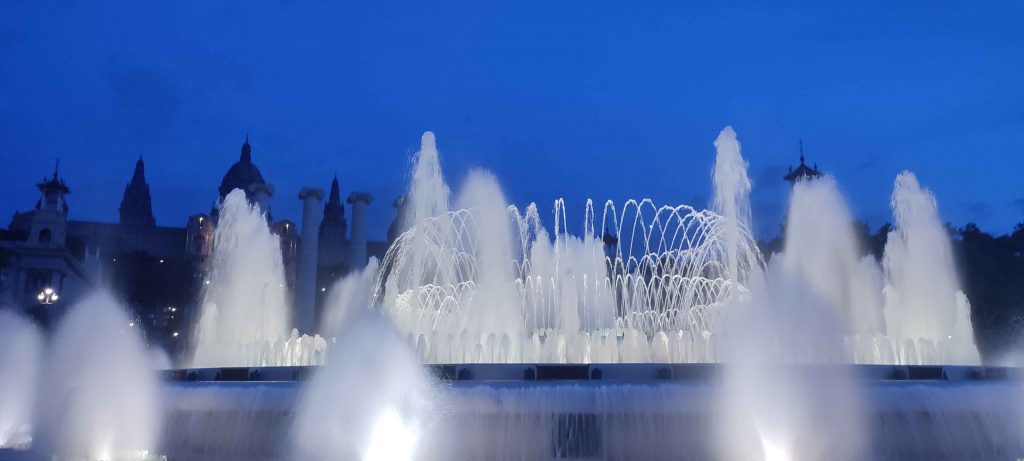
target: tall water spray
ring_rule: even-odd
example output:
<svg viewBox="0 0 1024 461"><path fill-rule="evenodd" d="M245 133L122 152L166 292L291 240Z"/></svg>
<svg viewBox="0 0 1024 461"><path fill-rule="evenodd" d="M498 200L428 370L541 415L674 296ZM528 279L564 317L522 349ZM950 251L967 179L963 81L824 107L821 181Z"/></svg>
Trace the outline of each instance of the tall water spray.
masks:
<svg viewBox="0 0 1024 461"><path fill-rule="evenodd" d="M749 290L730 310L721 343L724 349L724 383L720 403L723 415L718 430L724 459L746 460L831 459L861 460L866 441L859 393L850 370L842 365L851 359L844 347L844 336L857 333L872 335L880 330L880 272L871 257L861 258L850 215L833 179L828 177L796 183L790 199L784 252L774 256L766 271L755 270L746 285Z"/></svg>
<svg viewBox="0 0 1024 461"><path fill-rule="evenodd" d="M787 221L784 252L775 256L771 262L799 282L798 289L810 291L824 306L836 313L843 322L843 334L872 336L884 332L881 292L881 271L873 257L865 254L854 233L854 222L834 179L827 176L822 178L800 181L793 186Z"/></svg>
<svg viewBox="0 0 1024 461"><path fill-rule="evenodd" d="M892 198L895 227L888 237L882 266L885 274L885 317L889 336L911 344L906 349L913 349L916 341L919 356L925 363L970 364L979 363L980 359L974 341L969 302L961 290L954 263L950 237L939 217L936 200L930 191L920 185L916 177L910 172L904 172L896 177ZM940 352L928 353L934 346L939 346Z"/></svg>
<svg viewBox="0 0 1024 461"><path fill-rule="evenodd" d="M505 199L495 176L489 172L481 170L472 170L459 194L458 207L469 211L467 218L471 219L475 230L473 248L476 262L473 277L475 288L473 297L459 317L461 330L470 332L473 341L482 344L487 340L487 335L494 334L498 337L520 335L523 328L523 313L515 283L514 261L512 227Z"/></svg>
<svg viewBox="0 0 1024 461"><path fill-rule="evenodd" d="M848 360L842 342L846 321L860 316L852 275L861 270L848 212L832 180L796 184L791 200L785 252L773 259L766 270L752 264L743 280L746 290L731 299L718 343L724 363L723 388L718 404L723 417L718 419L719 456L730 460L861 459L864 434L859 415L859 397L848 368L819 364L840 364ZM749 200L750 184L734 131L727 126L716 141L718 152L714 173L716 209L724 216L730 278L738 277L738 262L733 252L736 233L750 228Z"/></svg>
<svg viewBox="0 0 1024 461"><path fill-rule="evenodd" d="M40 395L41 426L32 447L42 455L59 457L63 459L108 460L143 460L158 447L162 414L159 398L159 383L144 343L121 306L108 291L98 291L71 307L61 322L54 336L43 391Z"/></svg>
<svg viewBox="0 0 1024 461"><path fill-rule="evenodd" d="M281 355L273 350L287 339L291 323L289 305L279 238L270 231L264 214L257 205L251 205L242 190L234 190L225 197L221 206L214 238L214 247L207 280L205 281L201 315L195 327L193 367L272 365L274 356Z"/></svg>
<svg viewBox="0 0 1024 461"><path fill-rule="evenodd" d="M414 164L408 197L408 205L411 211L411 222L417 223L425 219L441 216L448 212L448 205L450 193L441 170L439 154L434 133L427 130L421 137L421 143L420 150L414 155Z"/></svg>
<svg viewBox="0 0 1024 461"><path fill-rule="evenodd" d="M39 383L40 364L42 359L42 338L37 329L31 322L10 310L0 308L0 449L9 448L25 448L31 442L33 405Z"/></svg>
<svg viewBox="0 0 1024 461"><path fill-rule="evenodd" d="M732 127L727 125L720 133L714 143L717 153L713 171L714 195L713 203L715 211L724 216L724 234L727 257L726 261L729 280L738 281L740 276L740 260L743 241L740 233L749 230L751 215L749 203L751 184L747 174L747 164L740 154L740 144Z"/></svg>

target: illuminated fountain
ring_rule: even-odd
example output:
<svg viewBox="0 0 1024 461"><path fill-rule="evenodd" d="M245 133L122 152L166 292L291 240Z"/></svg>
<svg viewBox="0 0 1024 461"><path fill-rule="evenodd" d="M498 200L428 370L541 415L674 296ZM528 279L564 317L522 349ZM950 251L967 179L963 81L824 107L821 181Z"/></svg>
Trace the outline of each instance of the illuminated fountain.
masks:
<svg viewBox="0 0 1024 461"><path fill-rule="evenodd" d="M225 366L267 366L304 365L322 362L326 342L320 337L301 336L291 328L291 312L279 238L270 231L265 216L258 205L250 204L243 191L236 189L227 195L221 204L214 240L214 247L207 280L204 284L201 315L195 327L193 367Z"/></svg>
<svg viewBox="0 0 1024 461"><path fill-rule="evenodd" d="M767 269L750 232L749 181L734 131L726 127L716 141L714 211L631 200L619 207L609 200L599 210L588 200L578 236L571 233L565 203L556 200L551 233L544 227L537 206L531 203L524 211L507 204L496 178L483 170L471 172L452 209L449 205L450 192L442 175L433 133L425 134L415 164L409 193L411 229L398 238L383 260L374 297L430 363L502 362L600 363L615 362L716 362L722 315L748 290L749 274ZM793 189L785 251L773 259L771 271L784 272L791 285L822 299L817 308L829 309L839 315L836 335L843 341L847 361L878 364L978 363L965 298L958 288L949 243L936 213L935 200L906 173L897 180L893 201L896 224L882 268L856 242L849 212L831 177L799 182ZM935 310L935 320L916 322Z"/></svg>
<svg viewBox="0 0 1024 461"><path fill-rule="evenodd" d="M25 448L31 443L32 407L36 395L43 345L41 335L32 323L11 311L0 309L0 449L9 448Z"/></svg>
<svg viewBox="0 0 1024 461"><path fill-rule="evenodd" d="M150 378L137 367L141 347L103 294L76 308L100 320L91 323L127 351L112 352L107 341L85 345L81 314L70 315L56 340L46 395L52 398L33 449L51 447L97 459L120 453L147 455L152 446L172 459L239 461L298 459L764 459L1013 459L1024 455L1024 408L1012 404L1024 391L1018 371L970 366L920 366L935 363L977 364L966 299L959 290L950 249L933 197L908 173L898 177L892 199L896 224L880 265L857 243L849 211L834 180L826 177L794 184L784 250L765 259L751 236L750 183L736 134L728 127L717 137L712 210L656 205L649 200L587 204L581 217L572 217L563 200L555 201L549 226L536 205L510 206L493 173L473 170L454 199L444 179L433 133L425 133L412 174L405 220L412 224L380 260L346 276L327 294L321 328L331 339L291 334L279 241L268 229L264 215L235 190L223 202L192 369L167 371L164 391L153 399ZM94 374L80 367L102 370L114 382L131 384L96 390ZM95 417L127 406L119 398L143 402L139 414ZM159 442L149 414L160 397L165 405ZM102 432L82 422L102 421L119 429ZM143 421L128 432L122 421ZM81 353L91 359L72 364Z"/></svg>
<svg viewBox="0 0 1024 461"><path fill-rule="evenodd" d="M978 363L980 359L974 343L970 315L970 304L959 285L949 235L938 214L936 201L931 192L921 186L912 173L903 172L896 179L892 196L895 227L888 237L882 264L886 277L885 289L885 319L889 336L903 344L901 354L908 362L916 354L923 363Z"/></svg>
<svg viewBox="0 0 1024 461"><path fill-rule="evenodd" d="M883 364L978 364L969 317L969 303L958 287L949 239L938 217L935 199L908 173L900 174L893 192L894 228L881 266L865 252L853 233L852 218L833 178L803 180L794 185L788 218L785 250L767 267L751 233L750 184L736 133L727 126L716 139L713 210L699 210L686 205L659 206L648 200L606 201L601 207L588 200L581 221L573 220L563 200L555 201L549 231L538 207L509 205L494 174L472 170L454 200L442 172L434 134L426 132L414 161L405 220L413 225L392 244L377 270L364 270L358 284L333 289L336 301L381 306L428 363L629 363L650 362L700 363L720 361L722 318L749 290L750 274L768 271L786 275L769 277L767 290L801 290L820 300L815 307L835 312L847 362ZM330 341L291 330L279 240L269 231L264 214L237 190L224 199L216 232L213 259L195 337L194 366L265 366L323 364ZM782 277L792 282L773 287ZM367 280L376 277L368 294Z"/></svg>
<svg viewBox="0 0 1024 461"><path fill-rule="evenodd" d="M719 214L686 206L658 206L648 200L627 202L619 209L609 200L599 211L588 201L580 236L569 234L566 208L561 200L555 203L553 233L544 228L537 206L530 204L523 213L506 203L495 177L487 172L472 171L453 211L447 208L448 189L441 174L433 134L426 133L417 159L409 196L413 226L396 241L385 256L375 298L423 353L426 361L436 363L493 362L705 362L714 360L713 331L723 305L743 286L739 283L750 269L762 263L746 221L726 218ZM716 178L722 178L720 202L728 214L749 214L744 195L730 189L742 186L732 170L722 167ZM720 157L740 155L734 135L727 129L717 143Z"/></svg>
<svg viewBox="0 0 1024 461"><path fill-rule="evenodd" d="M161 425L160 384L143 341L120 305L109 292L99 291L88 296L69 310L62 320L52 340L39 401L39 420L31 450L48 459L71 460L141 461L158 459L153 453L159 448Z"/></svg>

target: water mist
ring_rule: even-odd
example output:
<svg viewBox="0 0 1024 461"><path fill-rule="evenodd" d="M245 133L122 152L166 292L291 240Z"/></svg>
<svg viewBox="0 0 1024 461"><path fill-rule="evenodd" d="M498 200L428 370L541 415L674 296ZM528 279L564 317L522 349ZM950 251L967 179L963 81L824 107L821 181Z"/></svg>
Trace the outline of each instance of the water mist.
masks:
<svg viewBox="0 0 1024 461"><path fill-rule="evenodd" d="M718 403L722 417L718 419L717 430L721 457L731 460L766 460L819 459L858 460L864 458L864 449L867 443L862 398L843 346L841 321L838 314L801 279L774 264L765 274L755 273L750 277L750 294L740 297L729 313L722 340L724 368L722 388Z"/></svg>
<svg viewBox="0 0 1024 461"><path fill-rule="evenodd" d="M40 396L41 425L34 448L41 454L58 456L63 459L111 460L146 460L150 451L158 448L161 416L158 379L143 341L120 305L109 292L100 291L91 294L70 309L61 322L54 336L43 392Z"/></svg>
<svg viewBox="0 0 1024 461"><path fill-rule="evenodd" d="M428 412L428 380L413 348L378 310L358 309L347 318L336 332L337 342L326 362L302 391L292 432L294 459L332 461L342 459L371 461L410 460L418 457L420 439Z"/></svg>
<svg viewBox="0 0 1024 461"><path fill-rule="evenodd" d="M800 282L800 289L810 290L825 307L835 312L845 325L843 334L871 336L883 332L881 288L881 271L871 255L865 255L854 233L854 222L833 178L827 177L796 182L792 191L787 222L784 252L775 256L781 270Z"/></svg>
<svg viewBox="0 0 1024 461"><path fill-rule="evenodd" d="M882 266L885 274L885 318L889 335L897 340L910 343L905 349L913 349L917 341L916 352L922 363L977 364L980 360L974 341L969 302L961 290L955 267L949 234L939 217L936 200L930 191L920 185L916 177L910 172L903 172L896 178L892 196L892 204L895 227L888 237ZM942 351L940 356L929 356L928 351L936 346Z"/></svg>
<svg viewBox="0 0 1024 461"><path fill-rule="evenodd" d="M204 285L201 316L195 326L193 367L231 366L253 366L274 364L273 348L288 338L290 327L290 311L279 239L269 228L264 214L257 205L250 205L243 191L235 189L225 197L221 206L214 239L214 246L208 280Z"/></svg>
<svg viewBox="0 0 1024 461"><path fill-rule="evenodd" d="M42 357L42 337L34 324L12 311L3 308L0 312L0 448L26 448L31 441L32 417L33 410L32 405L35 400Z"/></svg>

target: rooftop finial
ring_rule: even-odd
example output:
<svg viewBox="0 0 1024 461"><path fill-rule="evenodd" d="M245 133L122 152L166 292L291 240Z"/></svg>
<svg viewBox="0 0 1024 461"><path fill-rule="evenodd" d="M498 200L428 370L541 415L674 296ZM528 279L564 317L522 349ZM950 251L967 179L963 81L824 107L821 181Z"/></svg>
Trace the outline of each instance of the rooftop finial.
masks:
<svg viewBox="0 0 1024 461"><path fill-rule="evenodd" d="M58 158L56 158L54 171L53 175L53 179L56 180L58 177L59 165L60 159Z"/></svg>
<svg viewBox="0 0 1024 461"><path fill-rule="evenodd" d="M247 162L251 162L251 147L249 141L249 135L247 132L246 136L245 141L241 149L240 161Z"/></svg>
<svg viewBox="0 0 1024 461"><path fill-rule="evenodd" d="M803 144L802 139L799 140L800 161L801 165L805 164L805 159L804 155Z"/></svg>

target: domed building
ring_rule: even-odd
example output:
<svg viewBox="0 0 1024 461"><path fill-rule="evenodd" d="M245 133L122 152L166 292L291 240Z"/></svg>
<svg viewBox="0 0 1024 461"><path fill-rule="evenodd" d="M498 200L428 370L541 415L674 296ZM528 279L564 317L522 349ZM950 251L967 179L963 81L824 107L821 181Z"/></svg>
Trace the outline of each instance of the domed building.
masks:
<svg viewBox="0 0 1024 461"><path fill-rule="evenodd" d="M261 210L268 213L269 220L269 199L274 195L274 187L265 181L259 169L252 161L251 146L247 135L245 141L242 146L239 160L231 166L225 174L218 189L221 201L233 190L240 189L244 191L251 204L259 205Z"/></svg>

